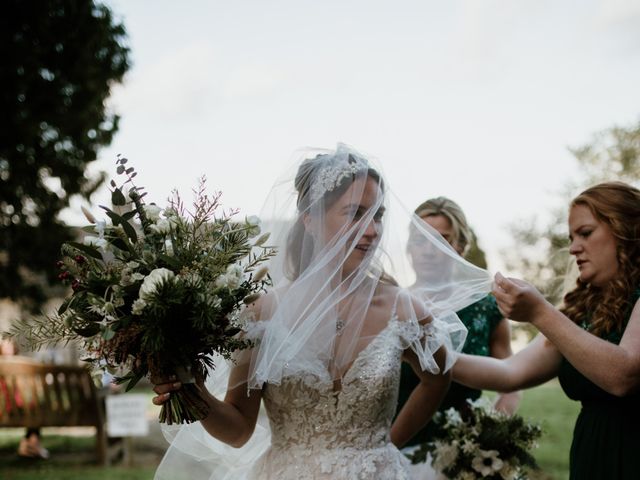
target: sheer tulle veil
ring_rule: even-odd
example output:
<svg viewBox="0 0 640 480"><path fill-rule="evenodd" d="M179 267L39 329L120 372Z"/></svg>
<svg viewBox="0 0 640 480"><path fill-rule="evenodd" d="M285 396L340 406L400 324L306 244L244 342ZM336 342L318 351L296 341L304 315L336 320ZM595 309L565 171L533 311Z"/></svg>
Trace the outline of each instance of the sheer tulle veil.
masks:
<svg viewBox="0 0 640 480"><path fill-rule="evenodd" d="M486 296L492 282L487 272L470 264L460 257L438 233L403 206L388 184L375 160L342 143L333 150L306 149L300 152L294 167L275 183L261 213L263 231L270 232L269 244L278 250L268 266L274 287L242 315L246 335L255 340L255 348L238 353L231 366L219 361L207 384L212 393L223 395L227 385L229 368L235 368L234 377L251 389L259 389L270 384L279 384L288 376L300 376L310 382L339 381L359 354L394 318L428 330L429 334L405 345L416 353L423 369L436 373L440 370L432 355L443 346L447 352L446 369L450 368L466 337L466 330L454 312ZM198 423L164 431L172 444L155 477L174 478L188 471L188 478L242 478L242 473L269 444L269 423L262 417L252 438L242 449L231 448L210 437Z"/></svg>

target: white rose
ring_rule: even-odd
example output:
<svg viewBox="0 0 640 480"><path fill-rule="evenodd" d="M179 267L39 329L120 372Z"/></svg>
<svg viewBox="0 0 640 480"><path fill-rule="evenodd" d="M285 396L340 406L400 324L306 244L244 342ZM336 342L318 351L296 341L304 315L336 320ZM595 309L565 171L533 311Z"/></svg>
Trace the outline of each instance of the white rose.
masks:
<svg viewBox="0 0 640 480"><path fill-rule="evenodd" d="M149 221L155 222L160 218L161 208L156 205L152 204L148 205L144 205L144 207L143 208L146 216Z"/></svg>
<svg viewBox="0 0 640 480"><path fill-rule="evenodd" d="M165 219L160 219L155 223L150 225L150 230L156 233L163 235L168 234L171 230L171 225L169 221Z"/></svg>
<svg viewBox="0 0 640 480"><path fill-rule="evenodd" d="M173 279L175 275L172 271L165 268L158 268L151 271L149 275L145 277L139 291L139 297L143 300L149 300L151 296L157 289L158 285L166 281Z"/></svg>

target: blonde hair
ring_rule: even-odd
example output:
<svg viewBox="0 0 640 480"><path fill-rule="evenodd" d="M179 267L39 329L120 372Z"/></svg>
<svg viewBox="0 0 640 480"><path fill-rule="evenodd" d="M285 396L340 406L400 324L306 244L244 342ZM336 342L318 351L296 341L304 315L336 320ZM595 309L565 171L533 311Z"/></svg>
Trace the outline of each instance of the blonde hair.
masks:
<svg viewBox="0 0 640 480"><path fill-rule="evenodd" d="M631 302L634 291L640 287L640 190L622 182L605 182L589 188L581 193L572 201L571 206L582 205L588 207L596 219L609 227L616 240L616 254L618 265L618 275L600 288L577 279L576 288L565 295L561 311L576 323L589 322L591 331L596 335L622 330L633 305Z"/></svg>
<svg viewBox="0 0 640 480"><path fill-rule="evenodd" d="M432 216L441 215L448 219L451 223L453 232L451 242L454 248L460 249L463 257L471 245L473 237L472 232L468 224L464 213L459 205L446 197L440 196L426 201L419 205L415 210L415 214L422 218Z"/></svg>

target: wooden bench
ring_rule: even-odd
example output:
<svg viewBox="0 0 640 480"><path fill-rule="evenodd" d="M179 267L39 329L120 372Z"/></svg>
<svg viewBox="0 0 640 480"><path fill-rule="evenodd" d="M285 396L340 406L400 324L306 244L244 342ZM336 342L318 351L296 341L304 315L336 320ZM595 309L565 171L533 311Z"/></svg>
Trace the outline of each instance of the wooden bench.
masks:
<svg viewBox="0 0 640 480"><path fill-rule="evenodd" d="M0 427L60 427L91 426L96 428L96 453L98 462L103 465L107 464L109 454L105 427L104 400L94 383L88 370L80 366L44 364L25 357L0 357Z"/></svg>

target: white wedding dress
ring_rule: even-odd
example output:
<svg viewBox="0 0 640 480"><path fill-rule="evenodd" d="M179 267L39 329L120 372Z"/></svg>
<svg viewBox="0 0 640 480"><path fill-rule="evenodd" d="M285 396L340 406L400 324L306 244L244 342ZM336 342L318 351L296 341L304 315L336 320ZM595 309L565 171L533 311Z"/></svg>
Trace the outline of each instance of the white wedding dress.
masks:
<svg viewBox="0 0 640 480"><path fill-rule="evenodd" d="M253 443L241 449L232 449L208 438L210 451L196 462L170 462L168 454L155 475L157 479L184 477L189 478L272 480L345 480L350 479L385 480L418 480L416 474L408 459L390 442L390 430L396 407L402 354L409 344L425 335L432 328L409 321L402 321L392 318L386 327L360 352L342 380L342 388L336 392L328 371L325 379L314 375L285 377L279 385L268 384L264 389L263 399L271 436L251 439ZM188 454L200 449L194 444L181 450ZM197 476L196 470L208 474ZM264 432L259 428L258 437ZM174 468L165 470L170 464ZM205 432L200 441L207 437Z"/></svg>
<svg viewBox="0 0 640 480"><path fill-rule="evenodd" d="M425 327L393 318L385 329L376 336L359 354L343 378L341 390L336 391L329 377L322 379L315 376L302 377L288 377L279 385L268 385L262 394L271 429L271 445L251 470L248 479L304 480L337 479L392 479L402 480L414 479L409 460L390 442L390 430L396 409L402 352L411 341L424 333Z"/></svg>

